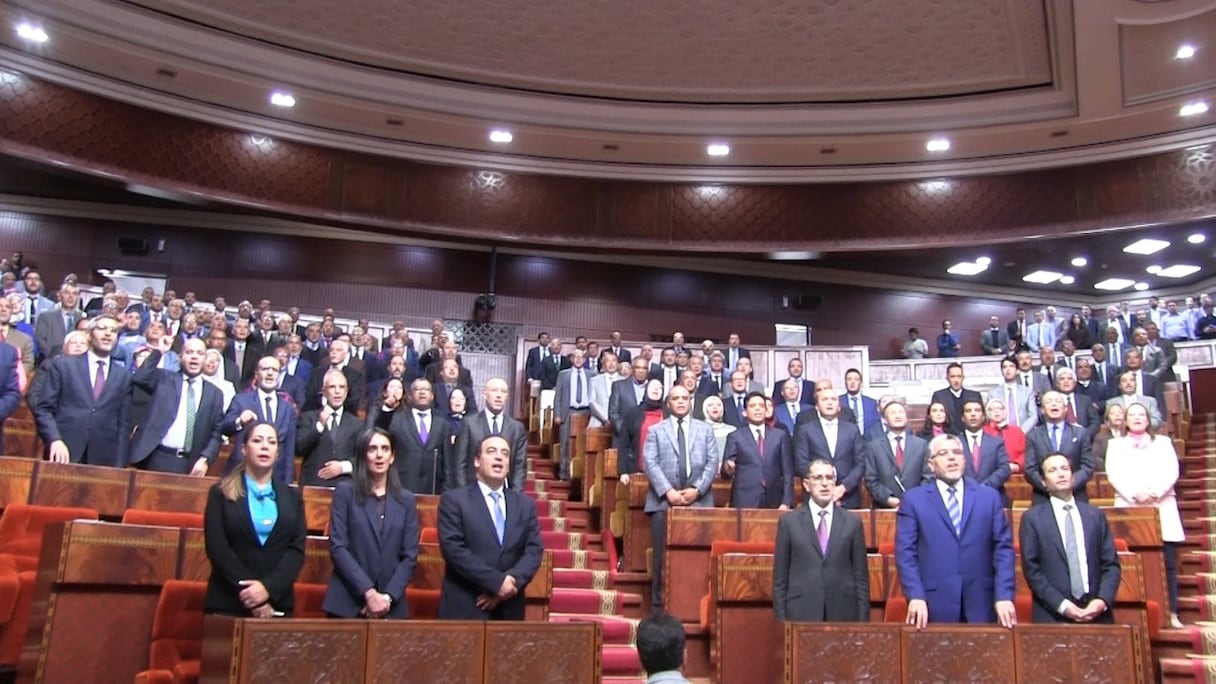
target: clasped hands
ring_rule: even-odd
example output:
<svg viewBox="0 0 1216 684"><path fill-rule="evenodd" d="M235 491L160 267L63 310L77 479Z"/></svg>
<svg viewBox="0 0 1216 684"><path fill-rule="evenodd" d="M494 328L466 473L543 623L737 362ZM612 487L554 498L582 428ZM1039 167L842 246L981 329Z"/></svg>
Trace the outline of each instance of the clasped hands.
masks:
<svg viewBox="0 0 1216 684"><path fill-rule="evenodd" d="M1067 600L1062 614L1069 619L1078 622L1091 622L1107 611L1107 605L1101 598L1096 598L1089 601L1084 608L1077 605L1070 600Z"/></svg>
<svg viewBox="0 0 1216 684"><path fill-rule="evenodd" d="M479 595L476 600L476 604L479 609L488 612L492 610L500 604L518 594L519 590L514 577L510 575L506 575L496 595L491 595L487 593Z"/></svg>
<svg viewBox="0 0 1216 684"><path fill-rule="evenodd" d="M697 501L700 496L699 490L695 487L689 487L681 490L672 489L668 490L665 496L670 506L688 506Z"/></svg>
<svg viewBox="0 0 1216 684"><path fill-rule="evenodd" d="M913 599L908 601L906 624L913 626L918 630L926 628L928 622L928 613L927 602L923 599ZM995 610L999 624L1004 627L1011 628L1017 623L1016 611L1013 601L1001 600L994 603Z"/></svg>
<svg viewBox="0 0 1216 684"><path fill-rule="evenodd" d="M274 618L275 610L270 604L270 598L268 592L262 582L258 580L242 580L237 583L243 588L238 596L243 606L250 611L255 618Z"/></svg>
<svg viewBox="0 0 1216 684"><path fill-rule="evenodd" d="M388 594L380 592L373 586L364 593L365 605L360 612L361 616L372 619L377 619L385 617L391 608L391 601Z"/></svg>

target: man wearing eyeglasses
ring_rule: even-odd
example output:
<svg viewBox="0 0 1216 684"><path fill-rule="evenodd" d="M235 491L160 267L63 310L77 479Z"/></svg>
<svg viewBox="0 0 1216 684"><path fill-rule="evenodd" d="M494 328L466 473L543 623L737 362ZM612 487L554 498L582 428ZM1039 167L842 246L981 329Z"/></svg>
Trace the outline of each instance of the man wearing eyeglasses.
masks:
<svg viewBox="0 0 1216 684"><path fill-rule="evenodd" d="M966 462L962 443L957 436L943 434L934 438L929 445L930 461L935 477L933 482L907 491L897 513L896 538L896 558L901 586L908 601L907 623L921 629L929 623L997 623L1010 628L1017 622L1014 605L1015 577L1012 535L998 491L965 477Z"/></svg>
<svg viewBox="0 0 1216 684"><path fill-rule="evenodd" d="M279 456L274 465L274 478L288 484L294 479L296 435L299 410L288 393L277 390L278 378L281 368L279 360L273 356L265 356L257 361L253 386L234 397L220 427L223 434L232 437L252 423L267 422L274 424L279 440ZM234 438L226 472L230 472L242 459L242 439Z"/></svg>

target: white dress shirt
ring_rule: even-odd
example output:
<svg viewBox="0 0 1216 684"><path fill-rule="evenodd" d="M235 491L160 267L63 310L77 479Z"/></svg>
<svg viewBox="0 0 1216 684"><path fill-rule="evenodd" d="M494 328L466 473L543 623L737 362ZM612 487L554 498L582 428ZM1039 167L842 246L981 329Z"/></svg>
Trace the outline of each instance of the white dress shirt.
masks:
<svg viewBox="0 0 1216 684"><path fill-rule="evenodd" d="M1058 530L1060 535L1061 545L1066 549L1066 528L1067 520L1071 515L1077 542L1077 548L1079 563L1082 575L1082 582L1085 593L1090 591L1087 558L1083 525L1075 499L1063 500L1055 496L1050 496L1050 501ZM1067 513L1062 509L1066 505L1072 505L1072 510ZM1063 612L1064 604L1063 601L1058 608L1058 612Z"/></svg>
<svg viewBox="0 0 1216 684"><path fill-rule="evenodd" d="M835 450L837 445L838 425L838 420L834 419L828 420L821 417L820 422L833 460L835 456Z"/></svg>
<svg viewBox="0 0 1216 684"><path fill-rule="evenodd" d="M188 400L189 394L188 388L190 383L193 383L194 395L194 410L197 411L200 404L203 388L201 375L191 379L183 375L183 381L176 416L160 442L163 447L174 450L189 450L191 445L185 444ZM199 426L196 424L196 434Z"/></svg>
<svg viewBox="0 0 1216 684"><path fill-rule="evenodd" d="M483 500L492 521L496 519L495 503L494 499L489 495L493 492L499 493L499 504L503 513L504 525L505 528L506 512L507 512L505 490L505 485L497 489L493 489L480 480L476 480L482 495Z"/></svg>
<svg viewBox="0 0 1216 684"><path fill-rule="evenodd" d="M960 512L963 510L964 490L963 483L961 479L952 485L950 485L938 478L935 482L944 505L948 512L950 499L948 490L952 488L955 490Z"/></svg>

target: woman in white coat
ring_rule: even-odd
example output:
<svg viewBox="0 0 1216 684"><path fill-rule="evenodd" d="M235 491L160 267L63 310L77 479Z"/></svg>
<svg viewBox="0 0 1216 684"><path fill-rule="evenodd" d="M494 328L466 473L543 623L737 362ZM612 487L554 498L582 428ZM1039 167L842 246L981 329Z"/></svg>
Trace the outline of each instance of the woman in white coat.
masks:
<svg viewBox="0 0 1216 684"><path fill-rule="evenodd" d="M1172 628L1182 628L1178 612L1177 544L1186 538L1178 507L1174 488L1179 475L1179 462L1172 440L1167 436L1153 434L1148 407L1139 403L1133 403L1126 407L1124 436L1113 439L1108 444L1106 454L1106 467L1108 480L1116 492L1115 507L1154 507L1158 509L1161 526L1170 606L1170 623Z"/></svg>

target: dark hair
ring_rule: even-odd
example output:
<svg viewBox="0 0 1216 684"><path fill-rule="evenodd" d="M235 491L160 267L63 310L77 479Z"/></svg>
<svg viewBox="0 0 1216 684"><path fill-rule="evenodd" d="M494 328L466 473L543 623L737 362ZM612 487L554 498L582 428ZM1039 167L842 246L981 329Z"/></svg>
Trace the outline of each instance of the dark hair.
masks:
<svg viewBox="0 0 1216 684"><path fill-rule="evenodd" d="M957 368L961 371L963 370L963 365L958 362L952 362L947 366L946 370L948 375L950 370Z"/></svg>
<svg viewBox="0 0 1216 684"><path fill-rule="evenodd" d="M1071 468L1071 461L1068 461L1068 456L1059 451L1051 451L1039 460L1038 464L1038 470L1041 476L1046 474L1044 470L1046 461L1051 458L1057 456L1064 457L1069 463Z"/></svg>
<svg viewBox="0 0 1216 684"><path fill-rule="evenodd" d="M679 620L670 614L664 613L646 618L639 623L636 634L636 645L641 663L648 674L679 669L683 666L685 644L684 627Z"/></svg>
<svg viewBox="0 0 1216 684"><path fill-rule="evenodd" d="M377 435L383 436L389 443L391 450L393 444L391 434L382 428L375 427L364 430L360 435L357 444L352 478L357 500L361 504L366 502L369 497L373 496L370 477L368 473L367 454L372 438ZM403 489L397 469L395 465L390 466L387 474L386 493L399 501L403 501Z"/></svg>
<svg viewBox="0 0 1216 684"><path fill-rule="evenodd" d="M1000 364L1002 367L1007 362L1011 364L1017 369L1017 358L1013 355L1007 355L1001 359Z"/></svg>
<svg viewBox="0 0 1216 684"><path fill-rule="evenodd" d="M925 416L925 426L930 429L933 425L930 414L934 406L940 406L946 414L946 421L943 425L948 426L950 419L949 412L945 404L940 401L933 401L927 407Z"/></svg>
<svg viewBox="0 0 1216 684"><path fill-rule="evenodd" d="M845 371L844 375L845 379L850 373L856 373L859 377L863 377L861 371L856 368L850 368Z"/></svg>
<svg viewBox="0 0 1216 684"><path fill-rule="evenodd" d="M745 408L749 404L751 399L755 397L759 397L763 400L768 400L769 398L763 392L757 391L753 391L746 394L744 398L743 404Z"/></svg>
<svg viewBox="0 0 1216 684"><path fill-rule="evenodd" d="M919 334L919 331L917 327L911 327L908 329L908 333L911 334L916 333L914 334Z"/></svg>

